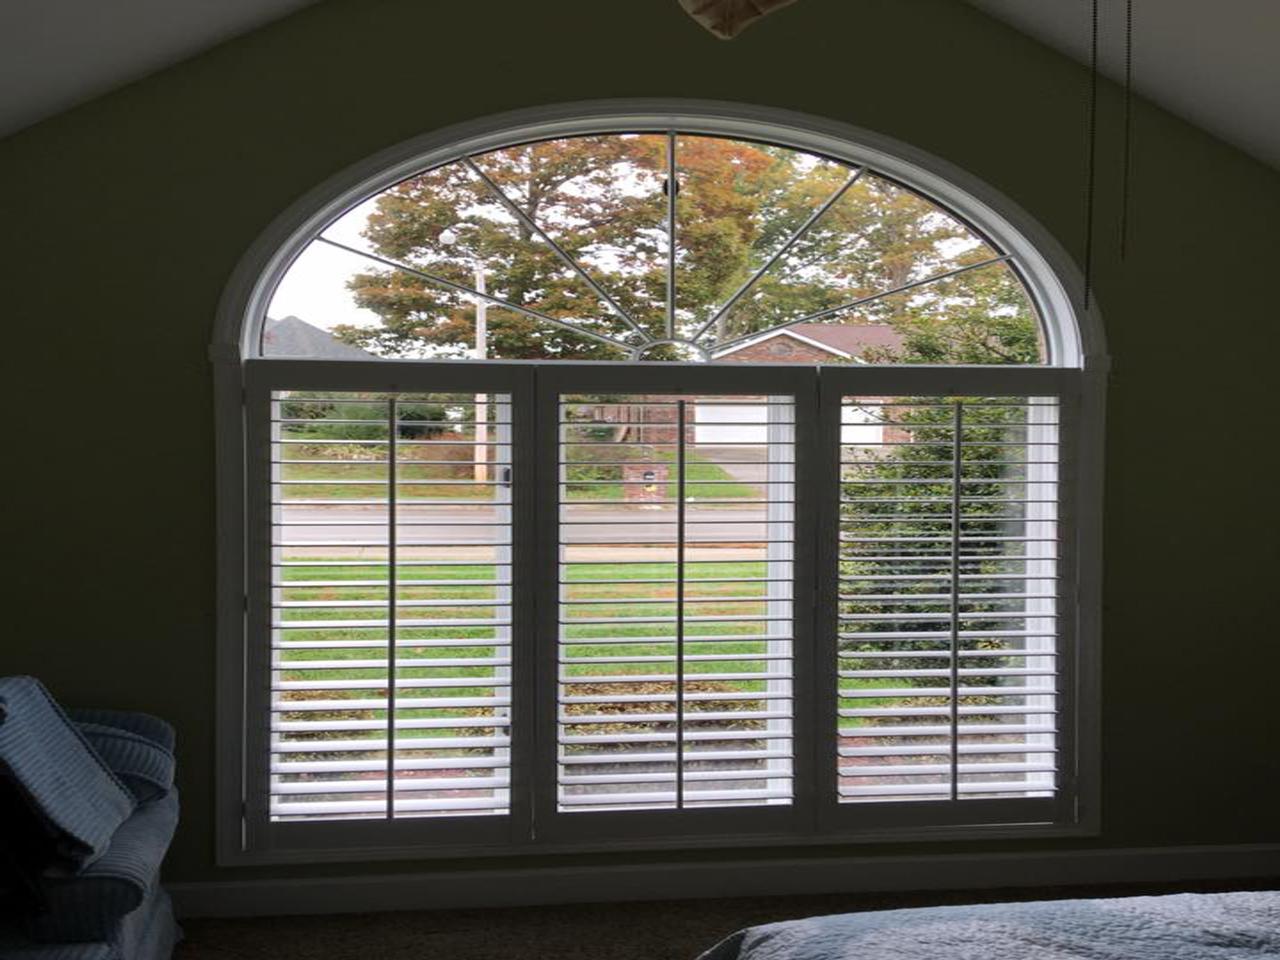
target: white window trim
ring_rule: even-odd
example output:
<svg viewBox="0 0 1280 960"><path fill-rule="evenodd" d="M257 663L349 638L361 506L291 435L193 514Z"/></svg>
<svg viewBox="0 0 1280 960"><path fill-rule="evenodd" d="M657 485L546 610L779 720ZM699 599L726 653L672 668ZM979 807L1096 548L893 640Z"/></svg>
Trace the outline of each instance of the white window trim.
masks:
<svg viewBox="0 0 1280 960"><path fill-rule="evenodd" d="M1082 280L1073 260L1039 224L996 191L948 163L886 137L829 120L783 111L718 102L670 100L593 101L513 112L447 128L384 151L347 170L306 194L267 228L236 266L220 303L210 355L214 363L218 508L216 854L219 865L394 859L599 850L740 847L902 841L940 837L964 839L1095 834L1098 830L1100 732L1098 703L1100 639L1102 457L1107 361L1096 302L1087 307L1081 302ZM1049 319L1047 368L847 368L842 372L892 377L897 392L917 381L924 392L945 392L949 372L958 393L981 382L1008 393L1018 377L1057 377L1069 386L1077 428L1072 437L1076 481L1068 502L1075 518L1072 566L1075 577L1073 684L1078 702L1094 705L1090 711L1077 710L1073 751L1077 778L1074 809L1056 823L899 827L813 832L547 842L516 846L424 844L407 833L367 847L360 839L339 849L263 849L245 830L246 531L246 361L258 358L259 335L272 291L293 260L319 229L359 200L416 171L463 155L520 141L619 130L674 130L786 143L895 176L966 219L1009 251L1040 314ZM349 369L360 361L302 361L312 371ZM389 361L373 361L380 373L374 387L388 389ZM548 366L588 367L570 362Z"/></svg>

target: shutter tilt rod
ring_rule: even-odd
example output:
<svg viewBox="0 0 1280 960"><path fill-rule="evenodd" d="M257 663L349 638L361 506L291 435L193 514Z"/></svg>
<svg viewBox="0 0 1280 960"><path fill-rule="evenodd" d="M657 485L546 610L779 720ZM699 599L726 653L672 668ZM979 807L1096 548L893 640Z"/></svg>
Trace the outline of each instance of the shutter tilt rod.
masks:
<svg viewBox="0 0 1280 960"><path fill-rule="evenodd" d="M686 465L686 401L682 399L677 402L677 546L676 569L676 719L676 799L677 809L684 809L684 697L685 693L684 672L684 620L685 578L686 490L685 485Z"/></svg>

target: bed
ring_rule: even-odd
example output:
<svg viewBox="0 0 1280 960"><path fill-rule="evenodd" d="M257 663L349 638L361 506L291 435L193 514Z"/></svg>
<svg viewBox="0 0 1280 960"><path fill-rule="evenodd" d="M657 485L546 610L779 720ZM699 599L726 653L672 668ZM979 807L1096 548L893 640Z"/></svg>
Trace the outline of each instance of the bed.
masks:
<svg viewBox="0 0 1280 960"><path fill-rule="evenodd" d="M1249 960L1280 957L1280 892L1271 891L1027 902L903 909L816 917L747 928L732 935L701 956L700 960L1069 960Z"/></svg>

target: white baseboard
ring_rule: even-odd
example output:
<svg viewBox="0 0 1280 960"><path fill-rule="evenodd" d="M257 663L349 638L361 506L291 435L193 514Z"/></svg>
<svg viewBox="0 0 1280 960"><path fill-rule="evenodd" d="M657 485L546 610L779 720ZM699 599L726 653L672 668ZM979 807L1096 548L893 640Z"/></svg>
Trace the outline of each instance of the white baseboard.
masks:
<svg viewBox="0 0 1280 960"><path fill-rule="evenodd" d="M1037 887L1095 884L1267 879L1280 876L1280 844L1249 845L1142 848L1037 853L845 858L804 858L726 862L480 870L305 879L287 879L167 884L181 917L227 917L512 906L750 896Z"/></svg>

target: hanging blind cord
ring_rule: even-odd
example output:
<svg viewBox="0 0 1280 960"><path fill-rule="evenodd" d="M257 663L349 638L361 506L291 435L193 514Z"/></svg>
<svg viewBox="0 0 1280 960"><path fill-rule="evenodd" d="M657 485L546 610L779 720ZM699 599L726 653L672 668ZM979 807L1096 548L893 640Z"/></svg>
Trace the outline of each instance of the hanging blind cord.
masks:
<svg viewBox="0 0 1280 960"><path fill-rule="evenodd" d="M1091 18L1088 103L1086 125L1086 143L1087 151L1085 185L1084 264L1084 285L1083 298L1085 310L1090 306L1092 288L1093 242L1095 207L1097 132L1098 78L1099 0L1091 0Z"/></svg>
<svg viewBox="0 0 1280 960"><path fill-rule="evenodd" d="M1119 252L1122 261L1126 256L1128 243L1132 163L1132 79L1133 25L1134 0L1126 0L1124 87L1124 110L1122 184L1120 223Z"/></svg>

